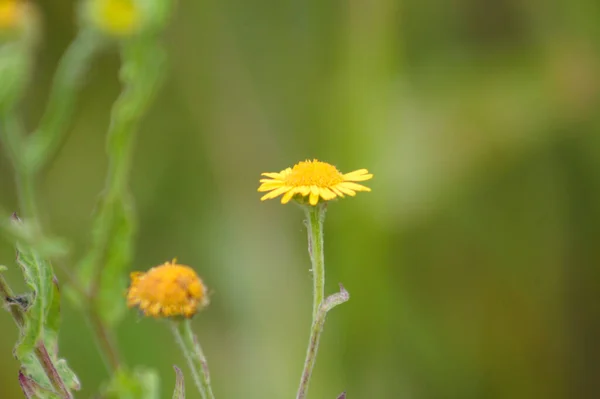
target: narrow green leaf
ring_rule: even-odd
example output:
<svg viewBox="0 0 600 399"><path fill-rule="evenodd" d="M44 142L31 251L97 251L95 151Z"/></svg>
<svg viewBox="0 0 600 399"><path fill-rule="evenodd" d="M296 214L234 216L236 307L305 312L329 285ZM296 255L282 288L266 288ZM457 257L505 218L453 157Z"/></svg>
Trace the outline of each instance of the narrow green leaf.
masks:
<svg viewBox="0 0 600 399"><path fill-rule="evenodd" d="M133 211L127 199L124 198L113 206L113 225L107 247L106 259L100 274L100 279L98 287L96 304L100 317L109 326L114 326L123 316L126 310L126 303L124 299L124 295L127 285L126 271L130 266L133 249L133 241L135 230Z"/></svg>
<svg viewBox="0 0 600 399"><path fill-rule="evenodd" d="M176 374L176 383L174 392L173 397L173 399L185 399L185 389L184 376L181 370L177 366L173 366Z"/></svg>

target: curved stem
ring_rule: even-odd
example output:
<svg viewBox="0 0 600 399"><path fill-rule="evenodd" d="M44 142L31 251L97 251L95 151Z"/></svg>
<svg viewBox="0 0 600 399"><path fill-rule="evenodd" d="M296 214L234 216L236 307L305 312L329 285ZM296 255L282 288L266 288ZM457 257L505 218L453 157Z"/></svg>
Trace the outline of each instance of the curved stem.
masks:
<svg viewBox="0 0 600 399"><path fill-rule="evenodd" d="M201 395L202 399L215 399L210 382L210 378L207 360L197 339L191 328L190 320L186 320L172 323L172 330L177 342L185 356L192 373L196 385Z"/></svg>
<svg viewBox="0 0 600 399"><path fill-rule="evenodd" d="M323 225L326 209L324 204L320 204L316 206L307 206L305 209L307 218L309 245L309 253L312 264L314 293L313 291L313 317L309 341L303 370L300 383L297 394L297 399L303 399L306 397L312 373L316 360L320 338L328 311L349 299L349 294L340 283L340 292L332 295L324 299L324 288L325 278L324 255Z"/></svg>

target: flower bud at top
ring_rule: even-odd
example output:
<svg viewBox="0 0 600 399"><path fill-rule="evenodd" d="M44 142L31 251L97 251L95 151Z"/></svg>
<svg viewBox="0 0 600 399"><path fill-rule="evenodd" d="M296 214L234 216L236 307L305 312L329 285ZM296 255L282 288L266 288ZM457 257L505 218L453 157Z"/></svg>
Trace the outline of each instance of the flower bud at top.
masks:
<svg viewBox="0 0 600 399"><path fill-rule="evenodd" d="M35 6L25 1L15 0L0 0L0 75L3 79L0 83L0 109L8 109L20 98L30 77L33 63L34 50L39 38L40 17Z"/></svg>
<svg viewBox="0 0 600 399"><path fill-rule="evenodd" d="M138 35L146 32L155 30L163 26L170 6L171 0L85 0L83 12L83 16L84 24L91 26L106 36L118 39L122 39Z"/></svg>
<svg viewBox="0 0 600 399"><path fill-rule="evenodd" d="M23 44L31 46L36 43L39 36L39 15L35 6L25 1L17 0L0 0L0 44L20 40Z"/></svg>

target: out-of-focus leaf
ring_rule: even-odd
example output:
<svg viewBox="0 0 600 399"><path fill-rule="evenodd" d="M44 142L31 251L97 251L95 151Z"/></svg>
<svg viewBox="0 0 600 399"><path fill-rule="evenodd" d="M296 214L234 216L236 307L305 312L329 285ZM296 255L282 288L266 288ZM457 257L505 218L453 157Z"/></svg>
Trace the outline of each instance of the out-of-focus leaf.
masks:
<svg viewBox="0 0 600 399"><path fill-rule="evenodd" d="M100 205L94 221L94 227L92 233L92 244L87 254L77 267L78 273L78 280L84 289L94 292L95 298L94 304L103 322L110 327L114 326L123 316L126 308L123 296L127 284L126 271L130 264L135 230L134 214L128 197L105 199ZM70 301L78 302L79 294L71 290L68 294Z"/></svg>
<svg viewBox="0 0 600 399"><path fill-rule="evenodd" d="M127 370L121 369L115 373L112 379L108 385L103 391L102 396L105 399L159 399L159 379L158 375L154 370L146 369L137 369L132 372Z"/></svg>
<svg viewBox="0 0 600 399"><path fill-rule="evenodd" d="M135 226L132 208L127 199L123 198L113 206L113 222L110 237L106 248L107 254L100 276L100 280L97 293L96 305L100 316L107 325L114 326L122 317L126 310L126 303L124 299L124 294L127 282L126 271L130 265L132 254Z"/></svg>
<svg viewBox="0 0 600 399"><path fill-rule="evenodd" d="M175 389L173 395L173 399L185 399L185 387L184 376L181 370L181 369L176 366L173 366L176 374L176 384Z"/></svg>

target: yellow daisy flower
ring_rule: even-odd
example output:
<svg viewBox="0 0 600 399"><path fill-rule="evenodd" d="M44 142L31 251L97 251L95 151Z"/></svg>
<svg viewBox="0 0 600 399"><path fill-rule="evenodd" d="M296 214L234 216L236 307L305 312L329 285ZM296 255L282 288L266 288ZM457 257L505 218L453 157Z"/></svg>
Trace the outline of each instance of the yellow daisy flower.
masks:
<svg viewBox="0 0 600 399"><path fill-rule="evenodd" d="M171 317L182 316L190 319L201 308L208 304L207 290L202 281L191 267L177 264L173 262L167 262L162 265L152 268L145 273L141 272L131 272L131 283L127 295L127 304L130 308L137 306L146 316L159 317Z"/></svg>
<svg viewBox="0 0 600 399"><path fill-rule="evenodd" d="M372 191L367 187L355 182L370 180L374 176L365 169L361 169L345 174L340 173L337 168L332 165L315 159L301 162L278 173L262 173L267 178L260 180L259 192L270 191L262 197L261 201L275 198L283 194L281 203L286 204L295 196L309 197L309 204L315 206L320 199L327 201L347 195L355 196L357 191Z"/></svg>

